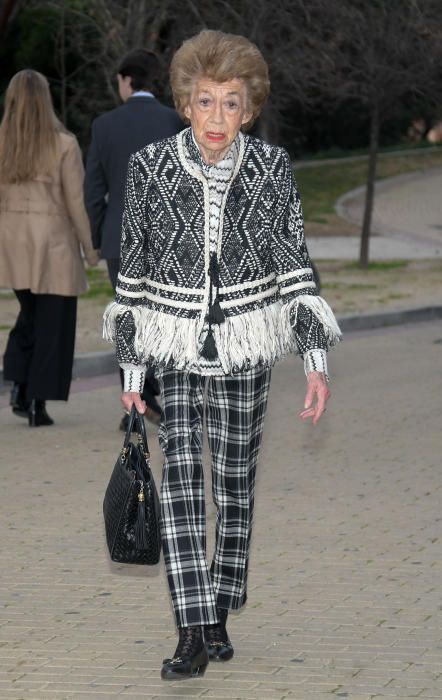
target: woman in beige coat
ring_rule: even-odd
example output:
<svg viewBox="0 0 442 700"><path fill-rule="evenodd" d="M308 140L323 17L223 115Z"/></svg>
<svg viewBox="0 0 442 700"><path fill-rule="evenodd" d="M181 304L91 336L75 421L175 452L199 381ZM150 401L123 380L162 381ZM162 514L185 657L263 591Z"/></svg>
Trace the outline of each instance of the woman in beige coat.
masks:
<svg viewBox="0 0 442 700"><path fill-rule="evenodd" d="M0 287L13 289L20 304L20 311L15 325L10 333L4 357L4 379L14 382L11 398L12 409L17 415L28 416L32 426L53 424L45 409L45 400L67 400L71 381L75 336L77 295L86 291L87 285L81 249L89 265L97 265L99 255L92 245L89 225L83 202L83 167L79 146L74 136L65 131L55 114L46 77L29 69L18 72L12 79L6 93L4 116L0 125Z"/></svg>

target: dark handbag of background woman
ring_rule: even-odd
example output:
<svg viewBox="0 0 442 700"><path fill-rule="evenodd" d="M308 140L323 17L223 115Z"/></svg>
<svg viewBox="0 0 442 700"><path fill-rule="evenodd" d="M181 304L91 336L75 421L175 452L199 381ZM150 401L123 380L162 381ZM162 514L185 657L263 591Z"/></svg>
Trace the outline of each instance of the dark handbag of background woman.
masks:
<svg viewBox="0 0 442 700"><path fill-rule="evenodd" d="M114 468L104 497L103 508L107 543L111 559L115 562L153 565L158 563L161 550L160 528L159 523L160 509L158 496L150 466L150 458L143 416L139 414L133 405L130 416L124 444ZM132 431L139 435L137 442L131 442Z"/></svg>

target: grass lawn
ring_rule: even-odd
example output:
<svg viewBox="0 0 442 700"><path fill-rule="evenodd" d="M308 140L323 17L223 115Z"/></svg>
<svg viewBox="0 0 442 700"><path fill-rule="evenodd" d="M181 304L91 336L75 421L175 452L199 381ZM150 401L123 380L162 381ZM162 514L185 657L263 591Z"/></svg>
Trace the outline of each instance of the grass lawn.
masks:
<svg viewBox="0 0 442 700"><path fill-rule="evenodd" d="M112 287L109 280L107 269L101 263L99 267L91 268L86 269L86 273L89 285L89 290L80 298L85 299L94 299L98 301L102 301L104 303L108 300L113 299L114 295Z"/></svg>
<svg viewBox="0 0 442 700"><path fill-rule="evenodd" d="M398 260L371 262L367 270L361 270L356 262L340 261L316 261L321 279L321 292L337 314L344 314L438 305L442 305L442 259L433 260L405 261Z"/></svg>
<svg viewBox="0 0 442 700"><path fill-rule="evenodd" d="M365 184L368 165L366 161L350 162L344 161L340 164L320 165L319 161L317 167L301 168L294 173L300 190L305 220L309 229L309 233L314 235L315 231L311 224L318 224L322 225L317 233L327 233L321 229L329 222L335 227L336 216L334 206L337 199L350 190ZM378 159L377 179L382 179L410 172L427 170L434 167L442 166L442 147L440 153L431 152L427 154L403 156L393 155ZM355 226L355 233L359 230Z"/></svg>

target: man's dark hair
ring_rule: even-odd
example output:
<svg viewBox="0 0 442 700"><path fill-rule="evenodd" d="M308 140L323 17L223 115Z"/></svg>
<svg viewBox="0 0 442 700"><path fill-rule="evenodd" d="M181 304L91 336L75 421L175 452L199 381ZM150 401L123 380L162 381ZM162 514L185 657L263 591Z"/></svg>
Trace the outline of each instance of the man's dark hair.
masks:
<svg viewBox="0 0 442 700"><path fill-rule="evenodd" d="M134 91L143 90L153 90L157 85L160 72L160 64L156 55L152 52L145 49L135 49L126 54L120 62L117 72L124 77L131 76L131 86Z"/></svg>

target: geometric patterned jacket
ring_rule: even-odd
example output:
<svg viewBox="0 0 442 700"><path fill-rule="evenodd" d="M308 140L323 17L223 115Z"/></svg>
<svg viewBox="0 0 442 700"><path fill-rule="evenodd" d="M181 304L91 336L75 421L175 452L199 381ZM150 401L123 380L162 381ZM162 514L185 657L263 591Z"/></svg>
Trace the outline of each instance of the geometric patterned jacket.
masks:
<svg viewBox="0 0 442 700"><path fill-rule="evenodd" d="M239 134L239 154L221 206L221 225L216 256L216 274L213 273L209 247L209 193L206 179L185 154L192 137L190 128L174 136L147 146L130 158L128 172L121 249L121 262L115 301L108 305L104 315L104 337L117 344L117 357L126 374L126 390L138 390L142 383L146 365L190 370L199 366L207 328L207 311L215 297L223 319L211 327L219 359L225 373L230 374L258 365L271 366L283 355L290 352L304 352L322 346L315 337L309 337L309 328L295 334L298 316L300 327L306 310L314 317L321 336L329 347L339 341L340 331L330 307L317 293L304 236L301 205L287 152L248 135Z"/></svg>

